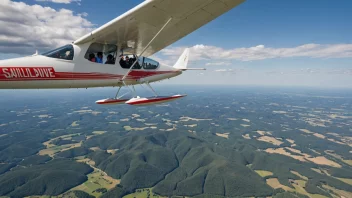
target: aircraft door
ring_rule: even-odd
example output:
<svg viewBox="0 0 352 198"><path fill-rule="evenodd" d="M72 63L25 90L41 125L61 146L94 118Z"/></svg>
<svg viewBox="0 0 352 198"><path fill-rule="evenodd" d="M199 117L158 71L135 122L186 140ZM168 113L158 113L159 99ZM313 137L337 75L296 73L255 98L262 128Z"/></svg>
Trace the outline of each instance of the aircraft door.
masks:
<svg viewBox="0 0 352 198"><path fill-rule="evenodd" d="M121 74L119 75L119 68L117 65L116 60L119 58L117 54L117 47L116 45L96 43L93 43L88 46L86 50L82 50L82 55L78 61L77 59L74 71L76 78L75 84L79 87L84 87L88 86L92 87L109 86L114 86L117 84L119 76L121 78Z"/></svg>

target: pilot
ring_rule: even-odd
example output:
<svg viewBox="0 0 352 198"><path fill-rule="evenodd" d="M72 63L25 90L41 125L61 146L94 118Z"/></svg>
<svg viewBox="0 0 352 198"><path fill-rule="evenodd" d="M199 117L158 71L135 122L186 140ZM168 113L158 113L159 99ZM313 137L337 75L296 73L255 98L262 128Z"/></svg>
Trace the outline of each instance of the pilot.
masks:
<svg viewBox="0 0 352 198"><path fill-rule="evenodd" d="M65 59L68 60L72 60L73 58L73 54L71 50L67 50L69 51L66 51L64 60Z"/></svg>
<svg viewBox="0 0 352 198"><path fill-rule="evenodd" d="M115 61L112 59L114 59L112 55L110 53L107 57L107 62L106 60L105 64L115 64Z"/></svg>
<svg viewBox="0 0 352 198"><path fill-rule="evenodd" d="M94 62L96 62L96 59L94 54L92 53L90 54L89 55L89 61Z"/></svg>
<svg viewBox="0 0 352 198"><path fill-rule="evenodd" d="M97 63L101 63L102 65L103 61L103 53L102 52L98 52L97 54L96 61Z"/></svg>
<svg viewBox="0 0 352 198"><path fill-rule="evenodd" d="M130 59L131 63L131 66L137 59L135 55L134 56L133 54L133 58Z"/></svg>

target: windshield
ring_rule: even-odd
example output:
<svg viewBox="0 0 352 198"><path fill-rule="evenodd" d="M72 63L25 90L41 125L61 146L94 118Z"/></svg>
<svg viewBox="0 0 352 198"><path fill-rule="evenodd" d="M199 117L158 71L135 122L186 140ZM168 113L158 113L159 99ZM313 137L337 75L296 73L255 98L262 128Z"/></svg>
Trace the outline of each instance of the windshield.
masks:
<svg viewBox="0 0 352 198"><path fill-rule="evenodd" d="M74 49L72 45L70 44L50 51L42 54L43 56L47 56L47 57L60 59L69 60L73 60L74 53Z"/></svg>
<svg viewBox="0 0 352 198"><path fill-rule="evenodd" d="M144 57L146 58L144 58L143 67L144 69L149 70L157 69L159 65L159 62L156 61L149 58Z"/></svg>

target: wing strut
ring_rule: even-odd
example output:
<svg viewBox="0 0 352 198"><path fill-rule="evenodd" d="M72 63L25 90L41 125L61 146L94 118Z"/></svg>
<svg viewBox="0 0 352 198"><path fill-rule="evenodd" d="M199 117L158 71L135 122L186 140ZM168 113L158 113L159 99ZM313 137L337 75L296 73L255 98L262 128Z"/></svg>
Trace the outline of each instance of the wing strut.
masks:
<svg viewBox="0 0 352 198"><path fill-rule="evenodd" d="M158 94L156 92L149 83L148 81L146 84L152 91L155 95L157 98L158 96Z"/></svg>
<svg viewBox="0 0 352 198"><path fill-rule="evenodd" d="M122 81L126 80L125 79L131 71L135 65L138 61L140 56L144 55L143 54L147 49L153 42L158 36L166 27L172 20L172 18L170 18L158 32L147 45L137 57L136 55L136 60L132 65L126 74L123 76Z"/></svg>

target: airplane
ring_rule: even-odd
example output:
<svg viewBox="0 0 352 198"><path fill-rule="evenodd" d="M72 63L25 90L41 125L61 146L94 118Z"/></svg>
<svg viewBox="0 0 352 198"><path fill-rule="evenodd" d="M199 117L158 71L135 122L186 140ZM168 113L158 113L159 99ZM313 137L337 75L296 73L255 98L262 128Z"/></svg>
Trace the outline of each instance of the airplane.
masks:
<svg viewBox="0 0 352 198"><path fill-rule="evenodd" d="M154 60L149 57L189 34L244 2L246 0L145 0L145 1L123 14L95 30L69 44L42 54L37 53L31 56L0 61L0 89L38 89L71 88L112 87L119 87L115 97L96 101L96 104L106 105L119 104L142 105L149 105L167 102L181 98L186 95L159 96L151 86L150 83L175 77L188 70L200 70L204 68L188 68L189 48L184 51L174 66L169 66ZM147 85L156 96L150 97L138 97L134 88L135 85ZM122 87L128 87L135 97L129 99L118 95Z"/></svg>

